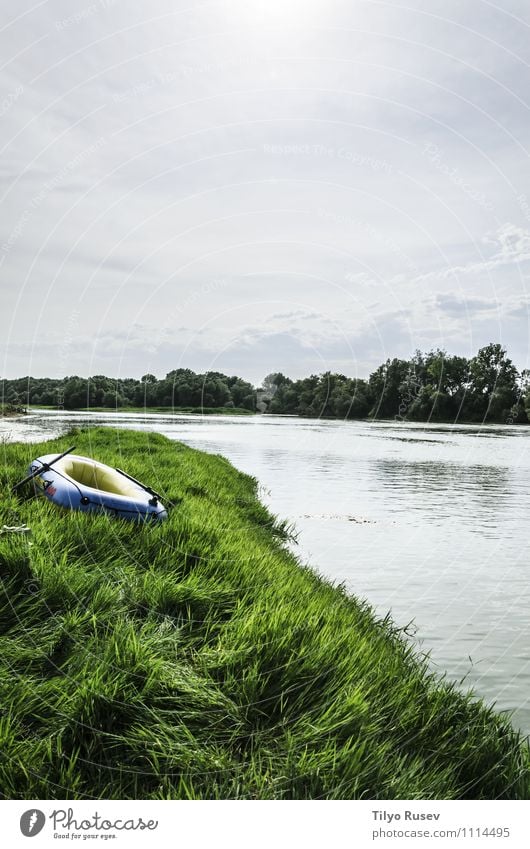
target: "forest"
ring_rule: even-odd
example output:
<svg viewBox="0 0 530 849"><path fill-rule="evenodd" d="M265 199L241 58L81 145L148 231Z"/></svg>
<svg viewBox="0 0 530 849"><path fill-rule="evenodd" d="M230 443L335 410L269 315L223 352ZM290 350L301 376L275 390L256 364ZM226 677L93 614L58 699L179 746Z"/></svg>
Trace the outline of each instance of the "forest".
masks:
<svg viewBox="0 0 530 849"><path fill-rule="evenodd" d="M528 423L530 410L530 371L519 372L501 345L493 343L480 349L474 358L450 355L440 349L425 354L417 350L410 360L394 358L379 366L366 380L328 372L293 381L281 374L269 375L264 382L272 397L267 410L272 413L291 413L306 417L367 418L425 421Z"/></svg>
<svg viewBox="0 0 530 849"><path fill-rule="evenodd" d="M131 407L212 410L233 409L310 417L394 419L406 421L528 423L530 416L530 370L519 372L503 347L496 342L481 348L473 358L453 355L439 349L424 353L416 351L410 360L389 358L366 379L329 372L294 380L278 372L269 374L258 389L242 378L215 372L201 374L182 368L171 371L162 379L148 373L139 378L117 379L100 375L89 377L69 376L61 379L24 377L12 380L0 380L0 403L7 407L21 409L30 406L47 406L67 410L93 408L121 409Z"/></svg>
<svg viewBox="0 0 530 849"><path fill-rule="evenodd" d="M88 377L70 376L63 379L26 377L3 381L1 401L5 404L29 406L49 406L68 410L94 408L122 409L127 407L200 408L238 408L254 412L256 408L256 391L253 385L235 376L230 377L216 372L197 374L189 369L180 368L169 372L161 381L152 374L145 374L139 379L131 378L119 379L98 375Z"/></svg>

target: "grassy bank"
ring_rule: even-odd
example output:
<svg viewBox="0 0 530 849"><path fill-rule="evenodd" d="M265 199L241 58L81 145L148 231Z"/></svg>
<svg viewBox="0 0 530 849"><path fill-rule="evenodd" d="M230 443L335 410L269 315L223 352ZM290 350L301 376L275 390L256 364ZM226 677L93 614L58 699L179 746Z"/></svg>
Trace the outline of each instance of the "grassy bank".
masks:
<svg viewBox="0 0 530 849"><path fill-rule="evenodd" d="M166 523L142 528L100 517L59 512L44 500L22 500L3 495L0 525L30 525L31 535L0 535L1 602L0 607L0 740L0 791L5 798L379 798L528 798L529 753L507 720L429 673L404 635L389 620L378 621L369 608L298 565L282 544L287 530L257 501L254 481L234 469L224 458L200 453L158 435L97 428L33 447L19 444L3 446L2 492L23 475L31 458L76 444L77 450L129 471L176 502Z"/></svg>
<svg viewBox="0 0 530 849"><path fill-rule="evenodd" d="M27 412L26 408L20 405L14 404L0 404L0 418L10 417L15 416L23 415Z"/></svg>

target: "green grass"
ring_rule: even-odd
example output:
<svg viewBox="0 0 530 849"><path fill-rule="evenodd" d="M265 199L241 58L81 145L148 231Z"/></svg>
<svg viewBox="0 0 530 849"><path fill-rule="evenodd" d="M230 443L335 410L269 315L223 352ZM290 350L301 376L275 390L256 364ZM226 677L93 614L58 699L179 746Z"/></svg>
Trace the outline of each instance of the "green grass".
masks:
<svg viewBox="0 0 530 849"><path fill-rule="evenodd" d="M32 536L0 535L1 600L0 605L0 791L4 798L301 799L426 799L529 798L529 751L507 718L432 674L404 634L388 619L378 620L370 608L300 565L284 546L288 528L274 518L256 498L256 482L233 468L224 458L200 453L159 435L98 428L36 446L13 444L3 446L1 525L28 523ZM40 454L63 450L73 442L80 452L123 468L165 494L175 504L166 523L144 527L73 512L60 512L43 499L19 500L8 494L10 485L25 474L28 462Z"/></svg>

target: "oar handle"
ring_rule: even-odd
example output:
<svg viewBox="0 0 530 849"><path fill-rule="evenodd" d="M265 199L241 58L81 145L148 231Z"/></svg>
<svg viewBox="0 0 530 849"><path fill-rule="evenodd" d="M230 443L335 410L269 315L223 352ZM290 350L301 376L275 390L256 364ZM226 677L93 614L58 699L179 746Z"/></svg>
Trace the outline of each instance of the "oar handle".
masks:
<svg viewBox="0 0 530 849"><path fill-rule="evenodd" d="M47 471L57 462L65 456L75 450L76 446L72 446L49 462L43 464L31 474L13 486L11 492L15 493L18 488L27 483L41 473Z"/></svg>

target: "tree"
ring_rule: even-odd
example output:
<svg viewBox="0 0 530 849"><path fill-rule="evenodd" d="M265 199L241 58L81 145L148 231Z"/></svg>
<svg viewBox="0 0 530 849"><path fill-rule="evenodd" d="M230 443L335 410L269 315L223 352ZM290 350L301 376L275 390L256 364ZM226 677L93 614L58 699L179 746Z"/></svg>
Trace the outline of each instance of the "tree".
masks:
<svg viewBox="0 0 530 849"><path fill-rule="evenodd" d="M97 376L90 377L87 382L87 406L105 406L103 399L106 392L112 391L114 381L103 375L95 375Z"/></svg>
<svg viewBox="0 0 530 849"><path fill-rule="evenodd" d="M106 408L112 408L116 406L116 397L115 392L108 390L104 392L102 399L102 406Z"/></svg>
<svg viewBox="0 0 530 849"><path fill-rule="evenodd" d="M369 376L369 385L374 401L369 415L373 417L389 418L403 414L402 399L402 394L405 386L409 386L412 372L411 365L408 361L395 358L388 360Z"/></svg>
<svg viewBox="0 0 530 849"><path fill-rule="evenodd" d="M499 343L488 345L481 349L469 363L470 383L470 397L466 407L474 418L481 420L503 421L510 417L510 413L518 398L518 384L519 376L516 368L511 360L507 356L507 352Z"/></svg>
<svg viewBox="0 0 530 849"><path fill-rule="evenodd" d="M254 392L244 397L241 405L243 408L254 412L256 409L256 396Z"/></svg>
<svg viewBox="0 0 530 849"><path fill-rule="evenodd" d="M64 400L63 403L66 409L86 408L88 405L88 383L87 379L75 376L66 379L64 384L63 395Z"/></svg>
<svg viewBox="0 0 530 849"><path fill-rule="evenodd" d="M282 373L276 372L268 374L263 380L262 385L263 392L264 390L270 398L274 397L279 387L283 386L286 384L292 384L292 381Z"/></svg>
<svg viewBox="0 0 530 849"><path fill-rule="evenodd" d="M230 400L230 391L225 383L217 376L213 377L207 376L203 384L202 390L201 405L205 407L217 407L224 406L225 402Z"/></svg>
<svg viewBox="0 0 530 849"><path fill-rule="evenodd" d="M244 399L250 395L255 393L253 387L250 383L238 378L232 384L230 388L230 398L235 407L242 407Z"/></svg>

